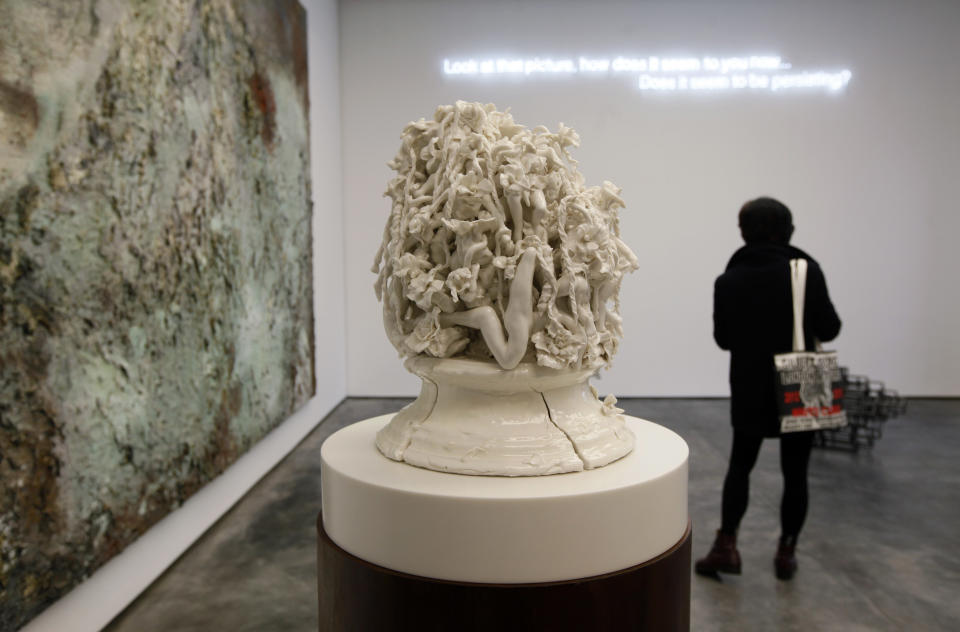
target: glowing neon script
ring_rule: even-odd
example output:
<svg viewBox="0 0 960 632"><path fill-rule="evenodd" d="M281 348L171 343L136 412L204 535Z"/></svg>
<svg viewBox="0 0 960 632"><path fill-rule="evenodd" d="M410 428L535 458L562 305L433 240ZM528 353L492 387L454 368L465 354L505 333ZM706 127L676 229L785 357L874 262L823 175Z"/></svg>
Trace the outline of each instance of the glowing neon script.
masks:
<svg viewBox="0 0 960 632"><path fill-rule="evenodd" d="M806 90L820 90L828 92L840 92L846 88L852 77L850 69L828 70L818 69L810 70L796 69L777 55L740 56L665 57L661 56L633 57L624 56L606 57L587 57L475 58L443 60L443 75L455 77L471 77L505 75L524 77L547 75L559 77L573 77L578 75L635 76L634 85L642 92L697 92L758 91L779 93Z"/></svg>

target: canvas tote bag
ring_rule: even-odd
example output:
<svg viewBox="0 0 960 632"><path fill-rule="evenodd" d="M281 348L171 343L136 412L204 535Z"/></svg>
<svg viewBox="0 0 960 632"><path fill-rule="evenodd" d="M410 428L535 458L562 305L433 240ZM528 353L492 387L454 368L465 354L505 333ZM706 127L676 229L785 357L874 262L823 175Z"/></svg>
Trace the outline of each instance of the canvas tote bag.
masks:
<svg viewBox="0 0 960 632"><path fill-rule="evenodd" d="M816 430L846 426L847 420L843 407L844 387L835 351L822 351L817 341L817 351L811 352L805 351L803 324L805 290L808 262L804 259L792 259L790 265L794 327L792 352L778 354L774 356L781 433Z"/></svg>

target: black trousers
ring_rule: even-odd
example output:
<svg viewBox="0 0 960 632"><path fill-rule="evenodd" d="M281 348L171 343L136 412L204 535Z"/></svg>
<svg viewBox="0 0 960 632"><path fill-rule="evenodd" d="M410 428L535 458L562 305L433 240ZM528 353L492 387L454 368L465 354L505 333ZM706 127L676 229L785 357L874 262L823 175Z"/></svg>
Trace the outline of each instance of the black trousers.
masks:
<svg viewBox="0 0 960 632"><path fill-rule="evenodd" d="M808 499L807 470L813 442L814 432L799 432L780 435L780 460L784 483L780 511L782 536L799 536L807 513ZM757 460L763 437L734 430L734 434L729 465L723 486L721 531L731 535L736 532L747 508L749 493L749 475Z"/></svg>

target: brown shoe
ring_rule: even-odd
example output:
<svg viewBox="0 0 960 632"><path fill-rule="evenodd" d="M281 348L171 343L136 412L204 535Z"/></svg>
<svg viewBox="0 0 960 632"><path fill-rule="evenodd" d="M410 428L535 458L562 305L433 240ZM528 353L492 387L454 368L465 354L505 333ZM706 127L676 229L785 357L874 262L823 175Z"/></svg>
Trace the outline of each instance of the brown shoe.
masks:
<svg viewBox="0 0 960 632"><path fill-rule="evenodd" d="M695 572L702 575L718 578L718 573L741 574L741 558L736 546L736 534L731 535L725 534L718 530L715 541L707 556L696 561L695 566Z"/></svg>
<svg viewBox="0 0 960 632"><path fill-rule="evenodd" d="M783 580L788 580L792 579L796 572L798 567L795 555L795 549L797 540L795 536L781 536L774 562L775 573L777 578Z"/></svg>

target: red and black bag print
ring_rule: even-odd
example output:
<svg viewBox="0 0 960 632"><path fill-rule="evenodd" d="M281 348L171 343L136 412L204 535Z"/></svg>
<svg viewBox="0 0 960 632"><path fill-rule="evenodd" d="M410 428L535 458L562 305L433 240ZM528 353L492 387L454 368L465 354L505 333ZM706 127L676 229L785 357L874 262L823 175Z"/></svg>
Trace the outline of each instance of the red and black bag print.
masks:
<svg viewBox="0 0 960 632"><path fill-rule="evenodd" d="M835 351L804 351L803 317L807 261L803 259L795 259L790 261L794 319L793 351L774 355L774 362L777 375L777 392L781 433L816 430L846 426L847 420L843 405L843 382Z"/></svg>

